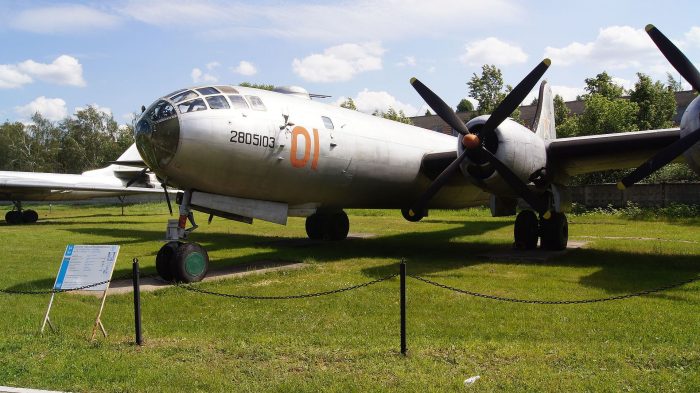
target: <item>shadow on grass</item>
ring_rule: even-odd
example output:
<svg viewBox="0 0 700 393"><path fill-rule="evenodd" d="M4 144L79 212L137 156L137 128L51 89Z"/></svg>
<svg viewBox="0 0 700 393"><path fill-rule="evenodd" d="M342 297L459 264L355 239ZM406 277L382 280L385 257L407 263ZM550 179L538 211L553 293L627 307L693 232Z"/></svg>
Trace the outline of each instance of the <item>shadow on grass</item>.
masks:
<svg viewBox="0 0 700 393"><path fill-rule="evenodd" d="M298 238L284 238L272 236L216 233L194 233L190 240L199 242L210 251L240 248L260 250L241 256L211 260L211 269L263 260L313 260L317 263L330 263L361 258L388 259L393 261L381 266L362 269L362 273L370 278L377 278L398 272L398 263L403 257L408 261L411 274L429 276L438 273L443 277L460 275L448 273L454 270L486 263L501 265L521 265L584 268L595 267L596 271L579 279L579 284L604 291L611 294L623 294L662 286L672 283L695 278L700 274L700 259L691 255L662 255L590 249L570 250L567 254L542 262L521 262L489 260L478 256L490 251L510 249L511 243L497 242L472 241L463 237L478 236L513 224L509 222L480 221L458 222L448 221L456 226L442 230L423 232L407 232L395 235L367 238L355 238L339 242L316 242ZM117 244L124 245L162 240L163 231L96 227L92 228L67 228L71 232L103 236L118 239ZM10 289L50 288L54 281L45 279L22 283ZM115 277L130 274L128 268L114 272ZM149 255L142 256L143 260L154 259L158 250L154 249ZM146 274L156 273L152 264L141 270Z"/></svg>

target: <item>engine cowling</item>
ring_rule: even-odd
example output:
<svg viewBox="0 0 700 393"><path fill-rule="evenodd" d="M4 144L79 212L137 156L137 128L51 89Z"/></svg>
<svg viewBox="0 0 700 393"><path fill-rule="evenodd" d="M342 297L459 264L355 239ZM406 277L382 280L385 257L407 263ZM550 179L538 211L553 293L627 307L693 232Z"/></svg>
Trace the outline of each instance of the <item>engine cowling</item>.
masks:
<svg viewBox="0 0 700 393"><path fill-rule="evenodd" d="M535 172L545 167L547 162L545 144L544 140L525 127L510 119L506 119L496 128L494 134L487 139L483 141L485 147L507 166L523 181L528 184L530 176ZM501 196L517 196L512 189L502 178L489 162L478 160L478 153L467 157L459 167L466 178L486 191ZM470 120L467 124L468 129L478 135L481 126L485 123L489 116L483 115ZM460 140L458 147L459 155L465 150Z"/></svg>
<svg viewBox="0 0 700 393"><path fill-rule="evenodd" d="M681 138L684 137L695 130L700 129L700 96L694 99L688 106L681 120L680 128L681 126L680 134ZM684 157L691 168L695 173L700 174L700 143L697 143L684 152Z"/></svg>

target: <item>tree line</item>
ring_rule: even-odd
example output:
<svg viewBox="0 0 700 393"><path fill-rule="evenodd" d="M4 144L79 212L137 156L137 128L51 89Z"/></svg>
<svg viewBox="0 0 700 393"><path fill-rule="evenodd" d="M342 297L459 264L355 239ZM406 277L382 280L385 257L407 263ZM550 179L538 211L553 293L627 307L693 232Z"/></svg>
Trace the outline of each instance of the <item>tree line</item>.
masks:
<svg viewBox="0 0 700 393"><path fill-rule="evenodd" d="M48 172L59 173L77 173L105 166L111 161L116 160L133 142L133 126L119 126L112 116L91 107L76 111L74 116L66 118L58 122L52 122L38 113L32 116L30 123L4 121L0 126L0 169L11 171Z"/></svg>

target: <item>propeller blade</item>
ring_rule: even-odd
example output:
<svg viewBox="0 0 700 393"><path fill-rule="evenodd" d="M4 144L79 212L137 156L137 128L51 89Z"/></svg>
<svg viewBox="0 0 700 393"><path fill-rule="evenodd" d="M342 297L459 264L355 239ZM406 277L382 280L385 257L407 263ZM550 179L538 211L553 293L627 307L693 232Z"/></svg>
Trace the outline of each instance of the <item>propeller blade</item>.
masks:
<svg viewBox="0 0 700 393"><path fill-rule="evenodd" d="M463 121L458 117L449 105L448 105L431 90L416 78L411 78L410 83L419 94L436 114L441 117L444 121L460 134L465 135L470 133Z"/></svg>
<svg viewBox="0 0 700 393"><path fill-rule="evenodd" d="M465 150L447 167L446 167L430 185L427 190L423 193L413 205L409 211L409 215L419 214L424 211L428 202L447 182L452 175L458 170L459 166L466 156L467 150Z"/></svg>
<svg viewBox="0 0 700 393"><path fill-rule="evenodd" d="M643 179L650 175L657 170L669 163L682 154L700 140L700 128L693 131L660 151L655 155L637 168L631 173L622 179L617 185L618 189L622 190L633 185Z"/></svg>
<svg viewBox="0 0 700 393"><path fill-rule="evenodd" d="M492 134L495 129L509 116L515 111L525 98L535 86L551 64L551 60L546 58L533 69L502 101L490 116L480 131L482 136Z"/></svg>
<svg viewBox="0 0 700 393"><path fill-rule="evenodd" d="M659 30L653 24L648 24L645 28L647 33L662 53L671 64L693 87L696 91L700 91L700 74L698 71L684 54Z"/></svg>
<svg viewBox="0 0 700 393"><path fill-rule="evenodd" d="M526 184L515 175L508 166L507 166L486 149L482 147L481 150L487 160L494 166L496 170L506 182L516 193L520 197L524 200L536 211L546 219L550 218L550 213L546 202L540 197L531 191Z"/></svg>
<svg viewBox="0 0 700 393"><path fill-rule="evenodd" d="M144 169L140 171L140 172L127 182L126 187L125 185L126 188L130 187L133 183L140 179L148 170L150 168L144 168Z"/></svg>
<svg viewBox="0 0 700 393"><path fill-rule="evenodd" d="M170 215L172 216L173 212L170 199L168 192L166 183L164 181L161 185L164 191L166 200Z"/></svg>

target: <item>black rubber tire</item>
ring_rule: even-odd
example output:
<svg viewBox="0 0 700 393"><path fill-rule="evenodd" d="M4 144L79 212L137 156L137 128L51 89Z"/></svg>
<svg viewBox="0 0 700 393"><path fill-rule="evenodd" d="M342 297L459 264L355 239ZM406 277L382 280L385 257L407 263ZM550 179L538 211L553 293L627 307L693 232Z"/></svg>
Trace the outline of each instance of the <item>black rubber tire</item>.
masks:
<svg viewBox="0 0 700 393"><path fill-rule="evenodd" d="M174 263L177 251L180 246L180 243L173 241L162 246L158 252L156 258L156 269L159 276L166 281L173 281L175 278Z"/></svg>
<svg viewBox="0 0 700 393"><path fill-rule="evenodd" d="M410 208L402 208L401 211L402 215L407 221L412 222L417 222L421 220L426 216L425 211L420 212L417 214L412 215L410 214L409 213Z"/></svg>
<svg viewBox="0 0 700 393"><path fill-rule="evenodd" d="M208 254L202 246L196 243L183 243L177 250L174 262L175 279L179 282L189 283L201 281L206 275L208 271L209 259Z"/></svg>
<svg viewBox="0 0 700 393"><path fill-rule="evenodd" d="M514 226L514 247L519 250L531 250L536 249L539 235L539 225L537 215L532 210L524 210L517 215Z"/></svg>
<svg viewBox="0 0 700 393"><path fill-rule="evenodd" d="M321 240L324 238L325 216L316 213L306 218L305 226L307 235L309 239L316 240Z"/></svg>
<svg viewBox="0 0 700 393"><path fill-rule="evenodd" d="M325 234L324 238L333 241L337 241L346 239L349 232L349 220L347 214L343 211L332 213L326 217L326 223Z"/></svg>
<svg viewBox="0 0 700 393"><path fill-rule="evenodd" d="M548 219L540 219L541 247L548 250L558 251L566 249L568 241L568 223L565 214L556 212Z"/></svg>
<svg viewBox="0 0 700 393"><path fill-rule="evenodd" d="M31 210L24 210L22 213L22 219L24 223L34 223L38 221L38 214L36 211L29 209Z"/></svg>
<svg viewBox="0 0 700 393"><path fill-rule="evenodd" d="M10 211L8 211L5 216L5 221L6 219L7 224L12 225L22 224L23 223L22 216L21 212L14 210Z"/></svg>

